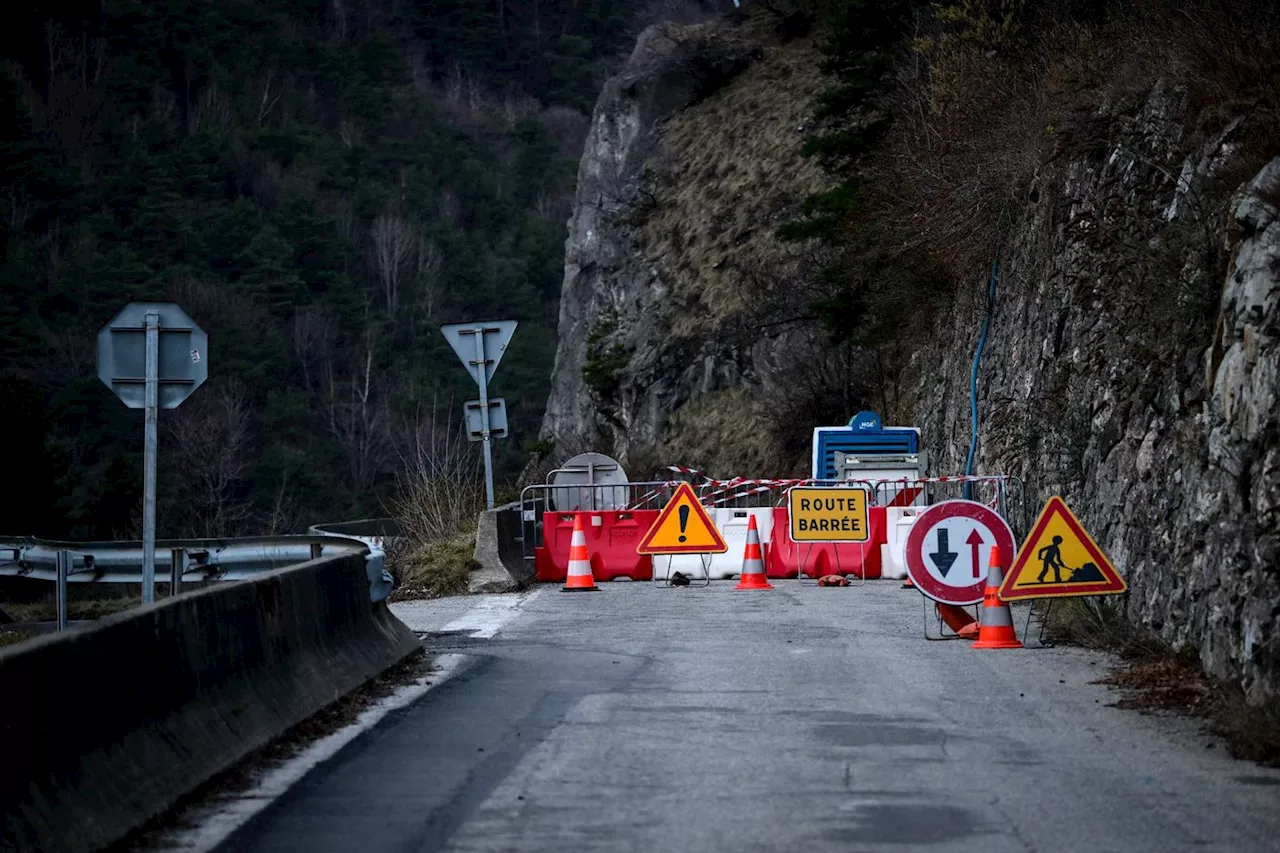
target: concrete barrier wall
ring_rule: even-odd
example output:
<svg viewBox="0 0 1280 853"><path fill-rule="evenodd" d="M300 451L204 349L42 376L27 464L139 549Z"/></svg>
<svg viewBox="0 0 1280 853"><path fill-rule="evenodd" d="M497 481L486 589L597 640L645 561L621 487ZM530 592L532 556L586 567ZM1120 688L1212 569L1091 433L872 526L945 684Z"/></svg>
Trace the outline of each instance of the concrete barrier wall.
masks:
<svg viewBox="0 0 1280 853"><path fill-rule="evenodd" d="M0 652L0 849L90 851L113 843L221 771L421 647L415 636L388 612L385 603L370 604L364 556L355 554L324 558L241 582L229 583L114 616L80 630L43 637Z"/></svg>
<svg viewBox="0 0 1280 853"><path fill-rule="evenodd" d="M481 567L469 577L469 592L476 593L508 592L525 588L534 582L534 563L524 560L521 539L523 534L521 504L514 503L481 513L478 519L477 536L474 557Z"/></svg>

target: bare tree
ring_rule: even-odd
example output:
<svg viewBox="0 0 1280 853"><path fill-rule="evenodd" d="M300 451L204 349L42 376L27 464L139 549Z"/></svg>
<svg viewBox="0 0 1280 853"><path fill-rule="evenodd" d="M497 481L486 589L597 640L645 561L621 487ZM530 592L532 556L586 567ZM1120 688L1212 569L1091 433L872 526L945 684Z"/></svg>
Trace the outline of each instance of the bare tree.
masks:
<svg viewBox="0 0 1280 853"><path fill-rule="evenodd" d="M332 8L338 36L340 40L346 40L348 28L346 5L344 0L332 0Z"/></svg>
<svg viewBox="0 0 1280 853"><path fill-rule="evenodd" d="M292 327L292 337L296 355L303 374L304 386L309 396L313 392L313 382L331 360L338 329L336 319L330 312L319 306L306 306L295 310Z"/></svg>
<svg viewBox="0 0 1280 853"><path fill-rule="evenodd" d="M234 124L234 110L230 101L219 88L215 81L202 92L188 115L188 134L193 135L205 127L215 130L227 130Z"/></svg>
<svg viewBox="0 0 1280 853"><path fill-rule="evenodd" d="M298 526L297 522L298 510L291 485L289 481L289 474L286 470L279 481L269 512L261 525L261 532L265 535L275 535L290 532L296 530Z"/></svg>
<svg viewBox="0 0 1280 853"><path fill-rule="evenodd" d="M518 121L538 111L539 105L537 101L523 92L519 87L510 86L505 89L501 101L501 108L503 117L509 127L513 127Z"/></svg>
<svg viewBox="0 0 1280 853"><path fill-rule="evenodd" d="M342 118L339 123L339 138L348 149L354 148L356 146L362 144L364 137L364 131L362 126L358 122L348 118Z"/></svg>
<svg viewBox="0 0 1280 853"><path fill-rule="evenodd" d="M415 258L415 284L418 308L424 320L429 323L434 319L440 294L440 282L443 265L443 253L435 243L424 237L419 237Z"/></svg>
<svg viewBox="0 0 1280 853"><path fill-rule="evenodd" d="M368 324L347 379L338 380L331 368L324 406L330 432L339 442L347 458L351 489L357 493L367 492L371 487L386 455L387 411L379 383L375 380L374 363L377 342L375 326Z"/></svg>
<svg viewBox="0 0 1280 853"><path fill-rule="evenodd" d="M103 105L103 94L99 84L108 64L108 44L102 39L90 40L87 35L76 36L67 32L58 23L48 22L44 32L44 66L42 73L26 74L14 63L5 69L21 88L34 124L41 130L56 138L61 149L70 161L79 163L82 169L88 168L87 153L98 144L99 118ZM44 79L43 91L39 92L31 84L30 77Z"/></svg>
<svg viewBox="0 0 1280 853"><path fill-rule="evenodd" d="M271 112L281 100L282 88L280 82L275 79L276 71L275 67L268 67L260 78L258 86L259 95L256 99L258 103L256 112L255 123L259 125L264 125Z"/></svg>
<svg viewBox="0 0 1280 853"><path fill-rule="evenodd" d="M412 268L414 256L418 247L418 238L414 227L396 213L387 210L376 218L371 229L372 261L380 283L387 316L394 321L398 313L401 284L407 273Z"/></svg>
<svg viewBox="0 0 1280 853"><path fill-rule="evenodd" d="M250 518L251 508L241 493L249 463L250 411L246 395L237 385L229 384L210 393L197 395L162 421L166 431L165 464L173 467L179 487L171 505L177 508L178 526L183 534L200 537L239 535Z"/></svg>
<svg viewBox="0 0 1280 853"><path fill-rule="evenodd" d="M400 460L397 496L393 501L392 509L409 539L416 543L424 543L452 537L471 523L482 508L484 495L479 456L467 441L460 422L455 422L450 414L442 422L434 405L428 415L421 413L400 431Z"/></svg>
<svg viewBox="0 0 1280 853"><path fill-rule="evenodd" d="M23 190L15 183L11 183L5 189L5 197L0 205L3 210L3 219L11 231L20 231L24 228L30 216L34 206L31 200Z"/></svg>
<svg viewBox="0 0 1280 853"><path fill-rule="evenodd" d="M459 224L462 213L461 204L452 188L446 188L440 195L438 201L438 213L441 218L455 226Z"/></svg>
<svg viewBox="0 0 1280 853"><path fill-rule="evenodd" d="M465 90L467 86L467 74L456 60L451 66L444 84L444 93L445 101L450 105L456 107L461 106Z"/></svg>

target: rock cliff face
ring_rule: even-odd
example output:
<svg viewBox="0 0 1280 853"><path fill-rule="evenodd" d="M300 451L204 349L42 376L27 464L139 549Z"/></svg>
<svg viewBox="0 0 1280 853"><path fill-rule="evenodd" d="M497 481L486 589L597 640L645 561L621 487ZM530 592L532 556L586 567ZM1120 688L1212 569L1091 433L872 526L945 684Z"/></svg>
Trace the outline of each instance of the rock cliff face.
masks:
<svg viewBox="0 0 1280 853"><path fill-rule="evenodd" d="M980 374L980 439L976 470L1020 475L1028 486L1026 511L1033 516L1048 495L1062 494L1123 572L1132 590L1123 605L1129 617L1150 625L1174 646L1195 648L1210 675L1239 684L1254 704L1280 695L1280 209L1280 159L1273 161L1235 196L1219 222L1194 205L1198 192L1231 155L1231 124L1197 156L1161 169L1177 149L1178 92L1159 88L1107 153L1095 161L1078 161L1039 182L1032 224L1008 252ZM938 470L962 470L969 442L968 373L986 302L960 299L936 335L945 344L921 353L917 415ZM1201 323L1177 322L1207 297L1217 312ZM1160 243L1189 238L1182 252ZM1161 270L1157 258L1173 256L1179 263ZM1225 281L1213 259L1226 259Z"/></svg>
<svg viewBox="0 0 1280 853"><path fill-rule="evenodd" d="M1280 698L1280 158L1257 174L1241 173L1237 153L1241 116L1193 138L1187 96L1175 85L1159 84L1136 107L1111 109L1105 143L1044 165L1028 188L1017 234L1003 249L994 315L980 370L978 471L1014 474L1025 482L1024 528L1049 495L1062 494L1128 579L1131 591L1120 606L1175 645L1197 650L1209 674L1240 686L1254 704ZM718 460L720 473L765 476L786 473L786 458L762 436L758 398L773 384L792 382L795 354L814 344L806 330L771 333L751 306L765 279L792 287L790 258L771 233L824 178L798 155L816 81L814 45L805 41L753 48L751 40L706 30L647 31L623 73L608 83L597 108L580 172L561 306L559 348L543 432L562 452L590 446L634 459L654 451L663 462ZM984 286L961 290L911 357L919 388L901 401L927 439L935 474L962 472L969 443L969 370L986 307Z"/></svg>
<svg viewBox="0 0 1280 853"><path fill-rule="evenodd" d="M768 463L756 429L759 410L743 391L774 371L776 355L794 346L793 333L762 337L755 331L748 284L760 271L785 266L785 252L772 236L776 223L823 183L820 171L798 157L811 94L818 83L811 43L763 44L749 34L725 26L663 27L646 30L623 71L606 85L596 107L579 172L577 195L566 244L566 271L560 306L559 345L542 433L563 453L584 448L603 449L639 466L670 449L745 470Z"/></svg>

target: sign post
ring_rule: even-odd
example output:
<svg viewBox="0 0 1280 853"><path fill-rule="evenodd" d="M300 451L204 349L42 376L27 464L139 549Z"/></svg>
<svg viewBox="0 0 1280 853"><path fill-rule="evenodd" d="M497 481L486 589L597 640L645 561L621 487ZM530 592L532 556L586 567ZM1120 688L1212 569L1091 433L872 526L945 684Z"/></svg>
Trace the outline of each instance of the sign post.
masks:
<svg viewBox="0 0 1280 853"><path fill-rule="evenodd" d="M492 464L491 438L506 436L505 401L497 400L501 421L501 430L494 430L497 419L492 411L488 392L489 384L518 324L517 321L486 321L445 325L440 328L442 333L478 385L480 397L478 401L468 401L463 407L468 421L478 414L479 438L483 446L487 509L492 510L495 504ZM476 430L471 430L473 441Z"/></svg>
<svg viewBox="0 0 1280 853"><path fill-rule="evenodd" d="M98 337L98 376L128 407L144 409L143 534L143 557L142 600L144 604L154 602L156 518L157 511L156 474L158 447L158 409L177 407L208 378L207 336L177 304L135 302L128 305L100 330Z"/></svg>
<svg viewBox="0 0 1280 853"><path fill-rule="evenodd" d="M159 312L154 310L148 310L145 315L144 438L144 500L143 523L143 589L142 596L144 604L154 602L155 569L156 507L156 476L158 441L159 326Z"/></svg>

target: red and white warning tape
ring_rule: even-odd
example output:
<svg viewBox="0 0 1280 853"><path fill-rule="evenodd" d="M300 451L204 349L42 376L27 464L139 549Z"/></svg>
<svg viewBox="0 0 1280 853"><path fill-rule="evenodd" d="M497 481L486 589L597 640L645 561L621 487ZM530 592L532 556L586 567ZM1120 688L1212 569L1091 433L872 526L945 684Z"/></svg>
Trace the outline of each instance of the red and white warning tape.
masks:
<svg viewBox="0 0 1280 853"><path fill-rule="evenodd" d="M727 480L719 480L708 477L700 470L684 466L671 465L664 469L675 474L699 479L695 486L703 503L709 505L719 505L761 494L805 485L824 486L898 486L889 506L907 506L914 502L922 490L921 486L929 484L968 483L999 483L1010 479L1009 475L964 475L916 478L866 478L857 480L837 481L808 478L752 479L734 477ZM628 509L636 509L661 496L664 491L675 488L688 480L673 480L655 484L650 490L629 504ZM1000 496L998 492L988 504L994 509L998 507Z"/></svg>

